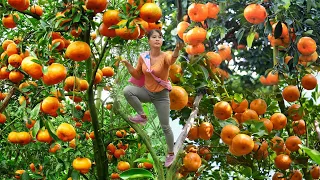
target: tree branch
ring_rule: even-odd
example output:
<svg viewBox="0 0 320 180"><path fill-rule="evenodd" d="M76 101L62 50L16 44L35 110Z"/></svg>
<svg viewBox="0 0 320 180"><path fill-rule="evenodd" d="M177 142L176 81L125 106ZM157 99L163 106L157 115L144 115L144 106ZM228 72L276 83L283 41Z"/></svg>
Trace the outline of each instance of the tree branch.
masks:
<svg viewBox="0 0 320 180"><path fill-rule="evenodd" d="M9 92L7 96L5 98L0 108L0 113L2 113L7 106L9 102L9 101L14 93L15 89L16 88L12 87Z"/></svg>
<svg viewBox="0 0 320 180"><path fill-rule="evenodd" d="M319 122L316 120L314 120L314 124L315 128L316 131L318 136L318 140L320 141L320 131Z"/></svg>
<svg viewBox="0 0 320 180"><path fill-rule="evenodd" d="M197 116L199 110L198 108L203 95L201 92L199 95L197 95L194 101L193 106L193 110L190 115L184 127L175 144L174 148L174 152L176 155L176 157L169 170L167 174L168 174L166 179L169 180L174 179L174 177L177 167L178 157L178 153L180 149L182 149L183 144L185 140L187 137L189 131L194 122L194 121Z"/></svg>

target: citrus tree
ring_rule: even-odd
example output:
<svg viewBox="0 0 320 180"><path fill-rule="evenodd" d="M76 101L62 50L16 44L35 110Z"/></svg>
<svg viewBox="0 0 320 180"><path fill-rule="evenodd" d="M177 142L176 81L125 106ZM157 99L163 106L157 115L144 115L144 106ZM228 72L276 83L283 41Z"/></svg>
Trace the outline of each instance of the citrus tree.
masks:
<svg viewBox="0 0 320 180"><path fill-rule="evenodd" d="M220 0L215 2L203 0L196 1L110 0L67 0L59 1L8 0L0 2L2 17L0 43L1 64L0 145L0 177L6 179L193 179L272 179L318 179L320 174L319 143L320 138L317 75L319 67L317 45L319 41L319 15L320 3L314 0L248 1L238 1ZM124 58L134 65L140 52L149 49L145 34L152 29L162 29L164 37L163 51L171 55L175 42L183 41L185 46L176 63L170 67L169 76L173 86L170 96L171 120L180 122L184 127L175 144L176 160L167 170L163 167L166 145L155 109L151 104L143 104L150 121L144 126L133 124L127 118L135 113L123 96L122 90L128 83L129 73L119 62Z"/></svg>

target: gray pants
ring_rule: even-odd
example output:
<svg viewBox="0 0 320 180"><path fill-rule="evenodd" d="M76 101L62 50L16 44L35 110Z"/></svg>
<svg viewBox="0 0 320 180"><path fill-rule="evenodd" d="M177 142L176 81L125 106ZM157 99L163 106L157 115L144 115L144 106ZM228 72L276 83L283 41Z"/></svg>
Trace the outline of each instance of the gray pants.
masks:
<svg viewBox="0 0 320 180"><path fill-rule="evenodd" d="M159 92L152 92L148 91L145 87L140 87L129 85L124 88L123 93L124 91L124 95L128 102L135 110L138 114L144 114L141 102L152 102L154 105L156 109L162 129L165 135L166 142L168 147L168 152L173 152L174 140L173 133L169 123L170 104L169 95L169 90L165 89Z"/></svg>

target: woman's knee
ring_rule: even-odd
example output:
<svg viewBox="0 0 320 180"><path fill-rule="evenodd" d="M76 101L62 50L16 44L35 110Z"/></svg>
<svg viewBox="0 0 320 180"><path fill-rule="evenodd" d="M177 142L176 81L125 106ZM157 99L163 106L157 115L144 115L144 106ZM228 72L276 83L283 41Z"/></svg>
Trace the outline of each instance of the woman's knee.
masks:
<svg viewBox="0 0 320 180"><path fill-rule="evenodd" d="M132 93L130 86L126 86L123 90L123 93L125 97L127 97L133 94Z"/></svg>

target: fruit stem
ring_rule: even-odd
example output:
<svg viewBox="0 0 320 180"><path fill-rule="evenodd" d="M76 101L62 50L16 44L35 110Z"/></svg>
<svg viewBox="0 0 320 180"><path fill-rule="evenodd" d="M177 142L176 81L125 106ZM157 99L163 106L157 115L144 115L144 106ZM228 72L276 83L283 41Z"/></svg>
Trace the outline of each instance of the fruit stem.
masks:
<svg viewBox="0 0 320 180"><path fill-rule="evenodd" d="M273 46L273 66L276 66L278 63L278 54L279 50L278 52L278 46Z"/></svg>
<svg viewBox="0 0 320 180"><path fill-rule="evenodd" d="M225 93L225 94L228 98L229 96L228 92L225 87L222 87L224 85L220 79L219 79L215 73L213 73L210 67L209 63L210 63L208 59L206 59L206 63L205 65L203 61L200 61L203 66L205 66L208 71L210 76L216 83L221 85L221 89L222 89L223 93Z"/></svg>

